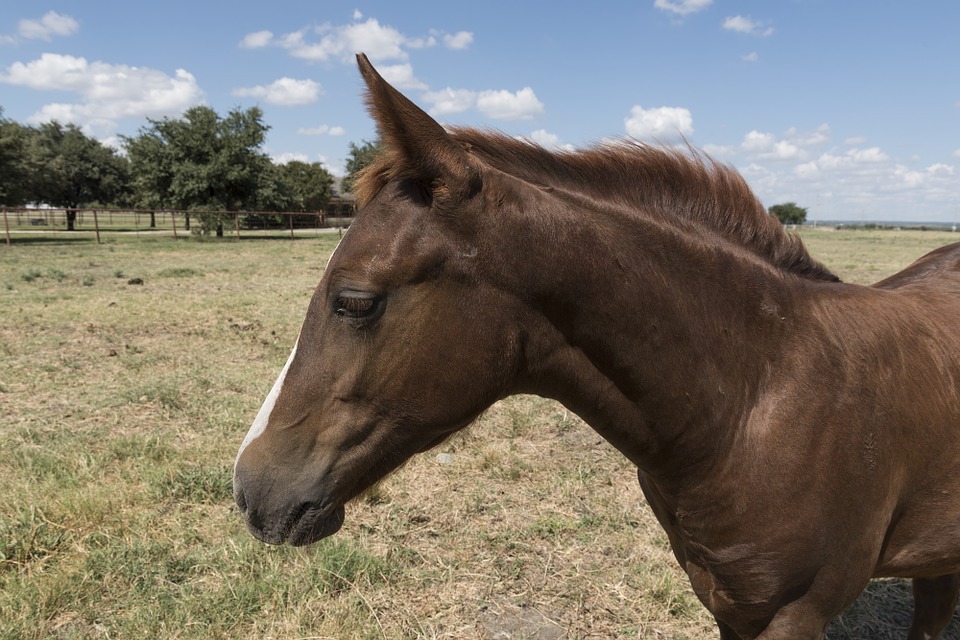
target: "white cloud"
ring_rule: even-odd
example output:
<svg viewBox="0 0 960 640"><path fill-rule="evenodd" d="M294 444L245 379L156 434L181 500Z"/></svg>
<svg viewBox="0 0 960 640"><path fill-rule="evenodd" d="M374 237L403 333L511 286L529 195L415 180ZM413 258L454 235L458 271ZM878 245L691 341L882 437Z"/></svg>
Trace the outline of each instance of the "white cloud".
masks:
<svg viewBox="0 0 960 640"><path fill-rule="evenodd" d="M793 127L787 130L786 135L790 138L797 144L804 147L820 145L826 143L831 139L832 133L830 126L824 122L810 133L800 133Z"/></svg>
<svg viewBox="0 0 960 640"><path fill-rule="evenodd" d="M926 172L930 175L934 175L951 176L955 175L955 169L952 165L948 165L941 163L937 163L926 168Z"/></svg>
<svg viewBox="0 0 960 640"><path fill-rule="evenodd" d="M775 145L776 140L774 134L760 132L753 130L746 134L740 148L747 152L758 153L767 151Z"/></svg>
<svg viewBox="0 0 960 640"><path fill-rule="evenodd" d="M473 42L473 33L466 31L449 34L434 29L424 36L408 36L391 26L382 24L375 18L365 18L358 9L353 15L353 22L340 25L325 23L319 26L307 27L278 36L266 30L249 33L242 39L240 46L244 48L261 48L267 46L276 46L286 50L294 57L315 62L326 62L337 61L352 64L355 53L364 52L373 62L384 62L395 61L403 63L409 59L408 50L435 47L440 39L450 49L464 49Z"/></svg>
<svg viewBox="0 0 960 640"><path fill-rule="evenodd" d="M901 181L901 186L908 188L917 188L924 184L926 177L922 172L908 169L907 167L901 165L897 165L894 171L894 175Z"/></svg>
<svg viewBox="0 0 960 640"><path fill-rule="evenodd" d="M735 146L723 145L708 143L702 146L702 150L710 156L717 158L726 156L730 156L736 153L737 149Z"/></svg>
<svg viewBox="0 0 960 640"><path fill-rule="evenodd" d="M479 111L490 118L502 120L523 120L530 119L544 112L544 105L537 98L533 90L529 87L525 87L514 93L504 90L493 90L483 91L478 94L476 106Z"/></svg>
<svg viewBox="0 0 960 640"><path fill-rule="evenodd" d="M177 69L173 77L156 69L87 61L84 57L45 53L38 59L27 63L17 62L9 66L0 76L0 83L22 86L37 90L61 91L78 94L80 102L48 104L27 120L32 123L44 122L54 119L109 132L116 127L116 120L129 117L154 117L179 114L189 107L201 103L203 94L193 75L182 69Z"/></svg>
<svg viewBox="0 0 960 640"><path fill-rule="evenodd" d="M712 2L712 0L655 0L654 5L656 8L671 12L680 15L686 15L698 12L708 7Z"/></svg>
<svg viewBox="0 0 960 640"><path fill-rule="evenodd" d="M722 28L740 33L763 37L768 37L774 33L773 27L766 27L760 22L754 20L748 17L737 15L738 16L727 17L722 24Z"/></svg>
<svg viewBox="0 0 960 640"><path fill-rule="evenodd" d="M271 157L274 163L280 165L284 165L294 161L309 163L309 156L305 154L296 152L284 152L277 154L272 154Z"/></svg>
<svg viewBox="0 0 960 640"><path fill-rule="evenodd" d="M960 158L960 148L958 148L958 149L954 151L952 155L955 157Z"/></svg>
<svg viewBox="0 0 960 640"><path fill-rule="evenodd" d="M438 91L426 92L421 99L430 105L429 112L435 116L459 113L475 108L489 118L503 120L528 120L544 112L544 106L529 86L515 92L504 90L494 90L476 91L464 89L454 89L449 87Z"/></svg>
<svg viewBox="0 0 960 640"><path fill-rule="evenodd" d="M759 54L755 51L748 54L741 56L741 60L745 62L752 63L758 62L759 58Z"/></svg>
<svg viewBox="0 0 960 640"><path fill-rule="evenodd" d="M473 33L465 31L461 31L454 34L444 34L442 38L445 45L448 49L459 50L466 49L473 42L474 38Z"/></svg>
<svg viewBox="0 0 960 640"><path fill-rule="evenodd" d="M298 128L297 131L298 135L311 136L327 135L334 136L340 136L345 134L346 132L344 128L339 126L334 126L332 127L325 124L317 127L307 128Z"/></svg>
<svg viewBox="0 0 960 640"><path fill-rule="evenodd" d="M406 60L408 55L401 47L408 42L407 38L394 28L382 25L374 18L361 22L337 26L326 24L311 28L305 28L276 37L269 31L260 31L247 34L241 42L241 47L256 48L272 45L285 49L294 57L311 61L324 62L333 60L350 61L352 55L362 51L375 61L390 60ZM307 36L319 36L319 40L314 41Z"/></svg>
<svg viewBox="0 0 960 640"><path fill-rule="evenodd" d="M740 148L750 155L760 159L775 160L788 160L800 158L803 153L797 144L788 140L777 140L773 134L759 132L754 130L746 134Z"/></svg>
<svg viewBox="0 0 960 640"><path fill-rule="evenodd" d="M435 46L437 43L437 39L432 35L425 38L411 38L406 41L405 45L412 49L421 49Z"/></svg>
<svg viewBox="0 0 960 640"><path fill-rule="evenodd" d="M264 31L248 34L243 41L247 46L272 44L287 50L292 56L306 60L322 62L337 60L352 62L352 55L364 51L373 61L408 60L408 54L404 48L419 48L436 43L434 38L410 38L391 26L382 25L377 19L371 18L361 22L356 11L354 15L355 22L344 25L333 25L328 23L315 27L302 29L276 37L267 38Z"/></svg>
<svg viewBox="0 0 960 640"><path fill-rule="evenodd" d="M544 147L555 147L559 146L559 136L555 134L547 132L545 129L539 129L532 132L530 138L538 144Z"/></svg>
<svg viewBox="0 0 960 640"><path fill-rule="evenodd" d="M777 142L768 156L769 158L779 160L792 160L804 157L804 155L798 146L788 141L783 140Z"/></svg>
<svg viewBox="0 0 960 640"><path fill-rule="evenodd" d="M18 34L25 39L39 39L50 41L52 36L70 36L79 29L79 24L73 17L50 11L38 20L22 19L18 25Z"/></svg>
<svg viewBox="0 0 960 640"><path fill-rule="evenodd" d="M624 119L626 133L630 136L637 139L649 139L666 140L689 136L693 133L692 114L688 109L680 107L662 107L645 109L638 105L634 105L631 110L631 115Z"/></svg>
<svg viewBox="0 0 960 640"><path fill-rule="evenodd" d="M273 39L273 33L267 29L262 31L254 32L246 35L240 43L240 48L260 48L265 47L272 43Z"/></svg>
<svg viewBox="0 0 960 640"><path fill-rule="evenodd" d="M854 149L844 154L857 164L885 162L890 159L888 155L879 149L879 147L872 147L865 149Z"/></svg>
<svg viewBox="0 0 960 640"><path fill-rule="evenodd" d="M477 92L464 89L453 89L449 87L441 90L429 92L422 96L423 101L431 105L429 112L435 116L465 112L476 105L477 96Z"/></svg>
<svg viewBox="0 0 960 640"><path fill-rule="evenodd" d="M376 19L371 18L364 22L333 28L324 40L336 43L339 49L350 55L363 51L373 60L377 61L390 60L406 60L408 55L403 49L403 45L412 41L393 27L381 25Z"/></svg>
<svg viewBox="0 0 960 640"><path fill-rule="evenodd" d="M575 151L575 147L570 144L561 144L559 136L555 134L548 132L544 129L539 129L531 132L530 139L545 148L554 150Z"/></svg>
<svg viewBox="0 0 960 640"><path fill-rule="evenodd" d="M414 76L412 66L408 63L393 65L386 65L378 67L379 72L385 80L398 89L419 90L424 90L429 87Z"/></svg>
<svg viewBox="0 0 960 640"><path fill-rule="evenodd" d="M299 106L313 103L317 100L322 91L321 85L313 80L298 80L287 77L283 77L268 85L263 85L246 88L235 89L231 94L235 96L249 96L261 98L267 103L282 106Z"/></svg>
<svg viewBox="0 0 960 640"><path fill-rule="evenodd" d="M794 169L794 174L801 179L809 179L816 178L821 173L816 162L812 161L796 166Z"/></svg>
<svg viewBox="0 0 960 640"><path fill-rule="evenodd" d="M774 134L752 130L745 135L738 149L752 160L774 160L779 161L804 160L809 157L809 151L813 148L822 146L830 141L831 129L827 123L819 125L813 132L800 132L795 128L791 128L786 131L783 138L779 138Z"/></svg>

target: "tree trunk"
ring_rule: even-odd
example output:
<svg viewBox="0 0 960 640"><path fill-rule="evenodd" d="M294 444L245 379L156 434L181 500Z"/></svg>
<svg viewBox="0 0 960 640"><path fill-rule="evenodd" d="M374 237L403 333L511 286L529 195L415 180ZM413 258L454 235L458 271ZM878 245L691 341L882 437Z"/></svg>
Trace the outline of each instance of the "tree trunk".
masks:
<svg viewBox="0 0 960 640"><path fill-rule="evenodd" d="M154 211L150 211L150 223L149 227L152 229L156 228L156 222L155 213Z"/></svg>
<svg viewBox="0 0 960 640"><path fill-rule="evenodd" d="M189 213L185 213L185 223L184 225L185 231L190 231L190 215Z"/></svg>
<svg viewBox="0 0 960 640"><path fill-rule="evenodd" d="M66 215L67 231L73 231L75 230L74 226L77 214L76 210L72 209L66 209Z"/></svg>

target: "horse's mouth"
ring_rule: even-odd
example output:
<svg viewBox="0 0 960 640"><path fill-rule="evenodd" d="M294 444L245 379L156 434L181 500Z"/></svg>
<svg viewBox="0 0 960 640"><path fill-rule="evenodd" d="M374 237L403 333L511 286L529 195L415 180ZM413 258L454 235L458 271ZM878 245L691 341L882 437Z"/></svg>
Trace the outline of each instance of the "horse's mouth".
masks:
<svg viewBox="0 0 960 640"><path fill-rule="evenodd" d="M294 522L287 535L286 542L294 546L302 546L311 544L338 531L344 523L345 510L343 504L332 511L313 509L308 509Z"/></svg>
<svg viewBox="0 0 960 640"><path fill-rule="evenodd" d="M265 543L278 545L287 543L293 546L303 546L311 544L337 532L343 526L345 510L342 505L332 510L306 506L291 516L285 526L272 530L257 527L248 520L248 528L253 536Z"/></svg>

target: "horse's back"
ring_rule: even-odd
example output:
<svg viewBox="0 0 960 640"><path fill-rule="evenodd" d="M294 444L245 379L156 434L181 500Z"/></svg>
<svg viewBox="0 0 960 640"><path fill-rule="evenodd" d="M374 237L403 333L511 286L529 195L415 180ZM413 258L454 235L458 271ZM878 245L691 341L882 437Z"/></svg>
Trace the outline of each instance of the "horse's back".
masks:
<svg viewBox="0 0 960 640"><path fill-rule="evenodd" d="M897 289L910 285L923 285L931 287L939 287L960 289L960 242L941 247L925 255L906 268L891 276L872 285L875 289Z"/></svg>

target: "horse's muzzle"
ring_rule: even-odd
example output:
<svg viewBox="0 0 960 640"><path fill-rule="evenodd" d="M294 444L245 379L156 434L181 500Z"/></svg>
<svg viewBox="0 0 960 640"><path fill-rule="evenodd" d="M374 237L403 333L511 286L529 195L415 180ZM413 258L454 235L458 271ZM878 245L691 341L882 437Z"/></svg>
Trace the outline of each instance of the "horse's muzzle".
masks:
<svg viewBox="0 0 960 640"><path fill-rule="evenodd" d="M238 469L234 476L233 484L235 501L245 519L249 531L257 539L268 544L280 545L286 543L296 546L308 545L337 532L341 527L344 521L345 510L343 505L333 507L328 503L303 503L294 507L284 507L274 510L264 509L265 500L257 500L244 485L242 474Z"/></svg>

